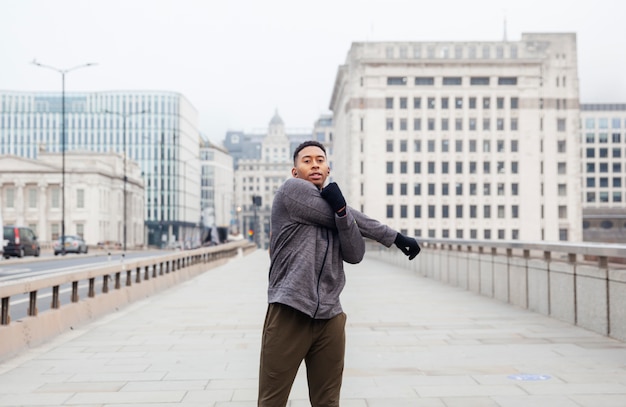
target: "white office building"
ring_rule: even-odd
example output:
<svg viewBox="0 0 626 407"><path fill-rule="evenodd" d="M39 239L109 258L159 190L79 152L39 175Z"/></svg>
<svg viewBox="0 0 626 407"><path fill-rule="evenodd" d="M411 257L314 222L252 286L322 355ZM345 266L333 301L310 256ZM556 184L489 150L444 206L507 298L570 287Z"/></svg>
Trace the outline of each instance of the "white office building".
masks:
<svg viewBox="0 0 626 407"><path fill-rule="evenodd" d="M504 239L582 241L582 226L578 71L575 34L523 34L520 41L478 42L354 42L344 63L338 68L330 104L334 117L334 179L339 183L349 204L405 233L436 238Z"/></svg>
<svg viewBox="0 0 626 407"><path fill-rule="evenodd" d="M201 197L202 221L204 228L219 227L226 228L235 233L237 228L236 221L236 214L234 204L234 168L233 157L222 147L216 145L207 140L203 140L200 151L201 163Z"/></svg>
<svg viewBox="0 0 626 407"><path fill-rule="evenodd" d="M583 179L582 180L583 214L583 230L584 240L620 243L626 243L626 104L581 104Z"/></svg>
<svg viewBox="0 0 626 407"><path fill-rule="evenodd" d="M145 241L151 245L161 245L175 241L184 241L197 231L200 221L200 164L199 159L200 137L197 127L197 111L183 95L173 92L141 91L71 92L64 93L0 91L0 153L35 159L40 149L53 152L80 150L99 153L116 152L128 158L124 162L137 161L140 167L145 191L143 216L145 223Z"/></svg>

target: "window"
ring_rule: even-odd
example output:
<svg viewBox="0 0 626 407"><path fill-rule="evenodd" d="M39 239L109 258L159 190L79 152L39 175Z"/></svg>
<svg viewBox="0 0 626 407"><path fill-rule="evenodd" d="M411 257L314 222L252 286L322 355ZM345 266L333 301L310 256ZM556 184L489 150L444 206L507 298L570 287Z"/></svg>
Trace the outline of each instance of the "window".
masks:
<svg viewBox="0 0 626 407"><path fill-rule="evenodd" d="M488 118L483 118L483 130L485 131L489 131L490 129L490 119Z"/></svg>
<svg viewBox="0 0 626 407"><path fill-rule="evenodd" d="M489 77L471 77L470 80L470 85L474 86L478 86L483 85L481 86L489 85L490 79Z"/></svg>
<svg viewBox="0 0 626 407"><path fill-rule="evenodd" d="M12 187L7 187L9 188L5 188L5 192L6 200L5 202L6 208L15 208L15 189Z"/></svg>
<svg viewBox="0 0 626 407"><path fill-rule="evenodd" d="M477 218L477 205L471 205L469 206L470 214L470 218Z"/></svg>
<svg viewBox="0 0 626 407"><path fill-rule="evenodd" d="M405 161L401 161L400 164L400 173L402 174L406 174L408 170L407 162Z"/></svg>
<svg viewBox="0 0 626 407"><path fill-rule="evenodd" d="M416 162L418 161L414 162L414 174L420 174L421 172L421 162Z"/></svg>
<svg viewBox="0 0 626 407"><path fill-rule="evenodd" d="M82 209L86 208L85 207L84 192L85 192L84 189L77 189L77 193L76 200L77 208Z"/></svg>
<svg viewBox="0 0 626 407"><path fill-rule="evenodd" d="M491 99L488 97L483 97L483 105L482 103L483 109L489 109L490 107L490 103Z"/></svg>
<svg viewBox="0 0 626 407"><path fill-rule="evenodd" d="M414 195L416 196L420 196L421 194L421 184L419 183L415 183L414 186Z"/></svg>
<svg viewBox="0 0 626 407"><path fill-rule="evenodd" d="M393 119L391 118L387 118L386 121L386 130L393 130Z"/></svg>
<svg viewBox="0 0 626 407"><path fill-rule="evenodd" d="M502 97L497 97L496 102L496 106L498 110L504 109L504 98Z"/></svg>
<svg viewBox="0 0 626 407"><path fill-rule="evenodd" d="M449 163L447 162L442 162L441 164L441 168L442 174L448 174L449 172Z"/></svg>
<svg viewBox="0 0 626 407"><path fill-rule="evenodd" d="M458 131L462 131L463 129L463 119L461 118L456 118L455 121L455 130Z"/></svg>
<svg viewBox="0 0 626 407"><path fill-rule="evenodd" d="M449 194L449 184L447 183L443 183L442 186L442 196L448 196Z"/></svg>
<svg viewBox="0 0 626 407"><path fill-rule="evenodd" d="M50 204L51 208L55 209L59 209L60 207L60 188L56 187L55 187L50 190L51 198Z"/></svg>
<svg viewBox="0 0 626 407"><path fill-rule="evenodd" d="M429 196L433 196L436 195L435 186L435 184L433 183L428 183L428 194Z"/></svg>
<svg viewBox="0 0 626 407"><path fill-rule="evenodd" d="M469 130L472 131L476 131L476 118L470 118L469 121Z"/></svg>
<svg viewBox="0 0 626 407"><path fill-rule="evenodd" d="M457 220L458 219L462 219L463 217L463 205L456 205L455 211Z"/></svg>
<svg viewBox="0 0 626 407"><path fill-rule="evenodd" d="M402 196L406 196L407 194L407 183L401 183L400 186L400 195Z"/></svg>
<svg viewBox="0 0 626 407"><path fill-rule="evenodd" d="M491 206L489 205L484 205L483 208L483 216L486 220L487 219L491 218Z"/></svg>
<svg viewBox="0 0 626 407"><path fill-rule="evenodd" d="M463 140L455 140L455 152L460 153L464 152L463 151Z"/></svg>
<svg viewBox="0 0 626 407"><path fill-rule="evenodd" d="M393 216L394 210L393 205L386 205L386 217L389 218L393 218L394 214Z"/></svg>
<svg viewBox="0 0 626 407"><path fill-rule="evenodd" d="M519 99L516 97L511 97L510 102L510 107L513 111L513 109L518 109L519 107Z"/></svg>
<svg viewBox="0 0 626 407"><path fill-rule="evenodd" d="M476 109L476 97L470 97L469 100L469 109Z"/></svg>
<svg viewBox="0 0 626 407"><path fill-rule="evenodd" d="M421 129L421 118L414 118L413 121L413 130L420 131Z"/></svg>
<svg viewBox="0 0 626 407"><path fill-rule="evenodd" d="M413 108L416 109L421 109L421 97L414 97L413 100Z"/></svg>
<svg viewBox="0 0 626 407"><path fill-rule="evenodd" d="M498 85L502 85L506 86L517 85L517 77L499 77L498 80Z"/></svg>
<svg viewBox="0 0 626 407"><path fill-rule="evenodd" d="M29 188L28 191L28 208L32 209L37 208L37 189L33 188Z"/></svg>
<svg viewBox="0 0 626 407"><path fill-rule="evenodd" d="M484 183L483 186L483 196L489 196L490 194L490 183Z"/></svg>
<svg viewBox="0 0 626 407"><path fill-rule="evenodd" d="M435 218L436 216L436 209L435 205L428 205L428 216L431 218Z"/></svg>
<svg viewBox="0 0 626 407"><path fill-rule="evenodd" d="M54 223L52 224L51 225L51 238L52 240L56 240L59 239L60 235L59 230L61 225Z"/></svg>
<svg viewBox="0 0 626 407"><path fill-rule="evenodd" d="M461 97L456 97L455 100L455 108L458 109L462 109L463 105L463 98Z"/></svg>
<svg viewBox="0 0 626 407"><path fill-rule="evenodd" d="M402 97L399 99L400 103L400 109L407 109L407 99L406 97Z"/></svg>
<svg viewBox="0 0 626 407"><path fill-rule="evenodd" d="M462 78L460 77L444 77L443 80L443 85L445 86L449 86L462 85Z"/></svg>
<svg viewBox="0 0 626 407"><path fill-rule="evenodd" d="M449 129L449 119L447 118L442 118L441 121L441 130L444 131L448 131Z"/></svg>
<svg viewBox="0 0 626 407"><path fill-rule="evenodd" d="M435 98L433 97L428 97L427 101L428 107L428 109L435 109Z"/></svg>
<svg viewBox="0 0 626 407"><path fill-rule="evenodd" d="M386 186L386 195L388 196L392 196L394 192L393 191L393 183L387 183Z"/></svg>
<svg viewBox="0 0 626 407"><path fill-rule="evenodd" d="M386 140L386 151L389 152L393 152L394 149L393 140Z"/></svg>
<svg viewBox="0 0 626 407"><path fill-rule="evenodd" d="M558 215L559 219L566 219L567 217L567 206L563 205L559 205L558 208Z"/></svg>
<svg viewBox="0 0 626 407"><path fill-rule="evenodd" d="M441 108L444 109L448 109L449 107L449 98L447 97L442 97L441 100Z"/></svg>
<svg viewBox="0 0 626 407"><path fill-rule="evenodd" d="M414 218L421 218L421 205L415 205L414 208Z"/></svg>
<svg viewBox="0 0 626 407"><path fill-rule="evenodd" d="M435 152L435 140L431 140L433 139L427 141L427 149L429 153L431 152Z"/></svg>
<svg viewBox="0 0 626 407"><path fill-rule="evenodd" d="M496 127L498 131L503 131L504 129L504 119L502 118L497 118L497 125Z"/></svg>
<svg viewBox="0 0 626 407"><path fill-rule="evenodd" d="M449 206L447 205L442 205L442 218L449 218Z"/></svg>
<svg viewBox="0 0 626 407"><path fill-rule="evenodd" d="M394 170L393 172L394 163L391 161L387 161L386 164L386 173L389 174L393 174Z"/></svg>
<svg viewBox="0 0 626 407"><path fill-rule="evenodd" d="M512 205L511 208L511 217L514 218L519 218L519 206L517 205Z"/></svg>
<svg viewBox="0 0 626 407"><path fill-rule="evenodd" d="M387 80L387 85L398 86L403 86L407 84L407 78L405 77L388 77Z"/></svg>
<svg viewBox="0 0 626 407"><path fill-rule="evenodd" d="M407 218L407 212L408 208L407 205L400 205L400 217L403 218Z"/></svg>
<svg viewBox="0 0 626 407"><path fill-rule="evenodd" d="M416 86L430 86L434 85L434 77L416 77L414 82Z"/></svg>
<svg viewBox="0 0 626 407"><path fill-rule="evenodd" d="M463 162L461 162L457 161L456 163L455 161L455 173L458 174L462 174L463 172Z"/></svg>
<svg viewBox="0 0 626 407"><path fill-rule="evenodd" d="M407 152L408 147L408 143L407 140L400 140L400 152Z"/></svg>
<svg viewBox="0 0 626 407"><path fill-rule="evenodd" d="M433 118L429 118L427 124L429 132L430 131L434 131L435 129L435 119Z"/></svg>
<svg viewBox="0 0 626 407"><path fill-rule="evenodd" d="M407 120L406 118L402 118L401 120L400 118L400 131L406 131L407 129Z"/></svg>
<svg viewBox="0 0 626 407"><path fill-rule="evenodd" d="M505 206L503 205L498 205L497 208L498 215L497 215L499 219L501 219L505 218Z"/></svg>
<svg viewBox="0 0 626 407"><path fill-rule="evenodd" d="M461 183L456 183L455 186L455 194L458 196L462 196L463 194L463 184Z"/></svg>
<svg viewBox="0 0 626 407"><path fill-rule="evenodd" d="M393 109L394 100L395 99L391 97L387 97L385 100L385 103L386 109Z"/></svg>
<svg viewBox="0 0 626 407"><path fill-rule="evenodd" d="M558 184L558 196L567 196L567 185L565 184Z"/></svg>
<svg viewBox="0 0 626 407"><path fill-rule="evenodd" d="M427 164L428 170L428 174L435 174L436 170L435 169L435 162L433 161L429 161Z"/></svg>
<svg viewBox="0 0 626 407"><path fill-rule="evenodd" d="M561 132L565 132L566 130L566 120L561 118L557 119L557 131Z"/></svg>

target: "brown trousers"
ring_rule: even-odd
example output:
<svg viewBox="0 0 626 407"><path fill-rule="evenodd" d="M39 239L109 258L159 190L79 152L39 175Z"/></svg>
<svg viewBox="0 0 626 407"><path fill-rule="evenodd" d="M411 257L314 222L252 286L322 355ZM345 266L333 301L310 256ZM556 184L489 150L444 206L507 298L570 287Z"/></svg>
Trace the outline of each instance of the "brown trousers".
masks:
<svg viewBox="0 0 626 407"><path fill-rule="evenodd" d="M263 330L260 362L258 407L282 407L286 406L292 385L302 360L305 360L310 402L313 407L324 407L338 406L344 365L345 347L345 331L346 315L343 313L328 320L316 320L292 308L282 304L269 304Z"/></svg>

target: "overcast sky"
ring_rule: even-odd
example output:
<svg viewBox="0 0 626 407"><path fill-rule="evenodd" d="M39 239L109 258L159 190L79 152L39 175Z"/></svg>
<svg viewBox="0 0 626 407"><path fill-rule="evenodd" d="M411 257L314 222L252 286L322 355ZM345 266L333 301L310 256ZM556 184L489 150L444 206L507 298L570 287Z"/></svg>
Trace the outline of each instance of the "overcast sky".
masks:
<svg viewBox="0 0 626 407"><path fill-rule="evenodd" d="M222 141L227 130L265 131L276 108L288 129L311 129L319 114L327 112L337 68L345 59L352 42L369 40L428 41L500 41L503 37L505 15L508 40L519 40L523 32L573 32L577 33L581 99L583 103L626 102L626 0L527 0L523 1L493 0L318 0L314 1L278 0L0 0L0 89L23 91L61 91L61 74L29 64L33 59L63 69L94 61L98 66L73 71L66 76L66 91L135 90L162 90L182 93L198 109L200 131L216 143Z"/></svg>

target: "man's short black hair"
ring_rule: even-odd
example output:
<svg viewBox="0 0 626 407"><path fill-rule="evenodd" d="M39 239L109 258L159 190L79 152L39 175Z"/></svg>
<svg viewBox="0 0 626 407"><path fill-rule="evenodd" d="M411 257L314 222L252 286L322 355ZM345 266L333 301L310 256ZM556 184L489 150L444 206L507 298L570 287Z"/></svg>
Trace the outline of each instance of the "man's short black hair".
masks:
<svg viewBox="0 0 626 407"><path fill-rule="evenodd" d="M313 140L308 140L303 142L295 149L293 157L295 167L297 165L296 161L298 155L301 150L307 147L312 146L319 147L324 153L324 155L326 155L326 151L324 146L320 142Z"/></svg>

